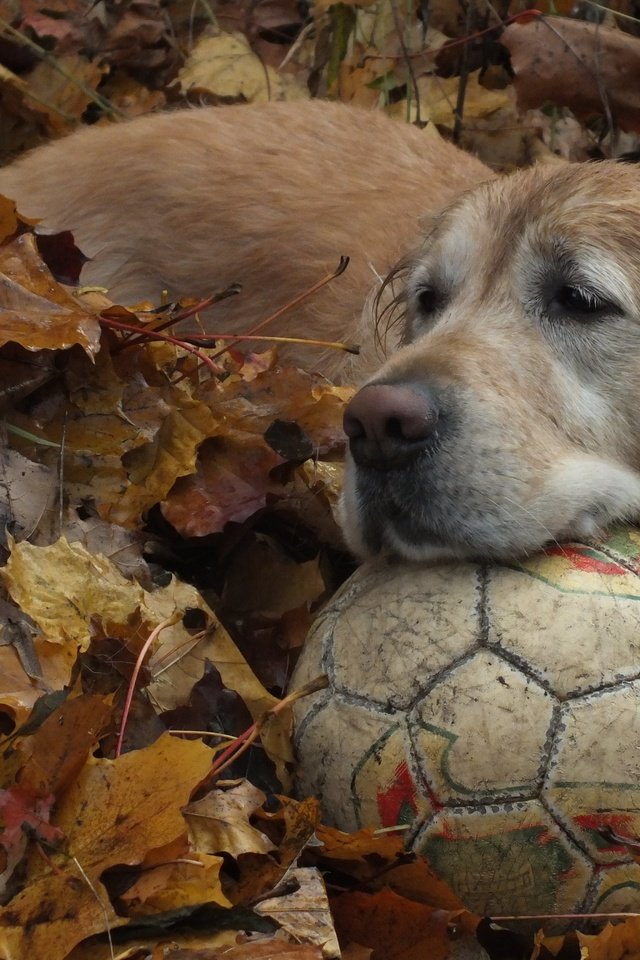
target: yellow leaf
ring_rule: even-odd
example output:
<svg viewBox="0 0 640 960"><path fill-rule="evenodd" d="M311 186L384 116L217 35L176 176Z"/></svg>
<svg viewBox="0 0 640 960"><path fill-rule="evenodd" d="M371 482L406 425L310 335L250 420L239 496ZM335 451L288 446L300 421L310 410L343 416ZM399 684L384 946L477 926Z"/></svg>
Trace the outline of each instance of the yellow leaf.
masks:
<svg viewBox="0 0 640 960"><path fill-rule="evenodd" d="M126 623L131 614L144 607L144 591L139 585L128 581L106 557L89 553L79 543L69 544L65 538L61 538L55 543L46 547L37 547L26 542L18 543L12 542L10 558L0 574L13 599L37 624L50 641L65 644L71 641L85 651L91 639L90 623L93 618L116 623ZM154 625L150 620L147 625L150 633Z"/></svg>
<svg viewBox="0 0 640 960"><path fill-rule="evenodd" d="M421 76L417 81L420 97L420 118L451 128L455 125L455 110L457 102L459 83L459 77L442 78L433 76ZM469 119L476 119L488 116L497 110L511 105L512 97L508 91L488 90L479 84L479 70L468 76L464 102L463 116ZM388 112L405 118L407 110L407 101L403 100L393 105ZM417 114L415 101L411 101L411 120L415 121Z"/></svg>
<svg viewBox="0 0 640 960"><path fill-rule="evenodd" d="M203 440L215 433L216 421L208 407L204 403L179 395L176 390L173 399L175 406L165 418L152 441L130 452L124 461L132 482L128 484L122 495L110 503L100 505L99 510L104 519L123 525L129 525L138 521L144 511L165 498L178 478L192 474L195 470L198 449Z"/></svg>
<svg viewBox="0 0 640 960"><path fill-rule="evenodd" d="M199 91L227 98L243 98L250 102L265 102L271 99L279 99L283 91L283 86L279 76L272 67L263 64L250 48L245 38L241 35L222 34L218 36L203 36L194 47L183 68L179 71L178 78L183 93Z"/></svg>
<svg viewBox="0 0 640 960"><path fill-rule="evenodd" d="M213 752L201 743L182 741L165 734L148 748L127 754L115 761L90 758L83 770L58 803L54 824L66 834L67 846L63 853L51 855L54 866L18 894L0 912L0 955L38 960L63 960L74 946L87 937L128 922L115 914L100 879L103 872L115 864L138 864L149 850L170 842L186 830L181 808L210 768Z"/></svg>

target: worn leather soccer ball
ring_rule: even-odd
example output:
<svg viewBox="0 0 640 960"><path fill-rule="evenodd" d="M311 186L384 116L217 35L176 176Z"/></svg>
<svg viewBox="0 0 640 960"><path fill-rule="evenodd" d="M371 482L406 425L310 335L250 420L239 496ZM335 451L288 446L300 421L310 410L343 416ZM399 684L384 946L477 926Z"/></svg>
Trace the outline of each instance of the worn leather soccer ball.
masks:
<svg viewBox="0 0 640 960"><path fill-rule="evenodd" d="M640 870L620 838L640 838L640 531L620 530L595 546L575 544L557 548L512 566L455 563L432 566L385 563L360 568L322 612L308 639L293 680L293 689L322 673L329 674L330 689L299 702L296 709L300 791L320 797L327 820L342 828L405 826L408 841L453 888L472 911L497 916L640 909Z"/></svg>

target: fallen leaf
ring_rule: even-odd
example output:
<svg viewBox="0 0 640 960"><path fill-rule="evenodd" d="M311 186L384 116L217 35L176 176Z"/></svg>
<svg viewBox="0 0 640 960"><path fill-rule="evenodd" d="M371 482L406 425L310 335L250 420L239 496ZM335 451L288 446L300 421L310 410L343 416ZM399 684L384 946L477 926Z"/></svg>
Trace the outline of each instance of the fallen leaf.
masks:
<svg viewBox="0 0 640 960"><path fill-rule="evenodd" d="M286 883L291 888L289 892L284 892L280 895L264 899L256 906L256 911L277 921L281 928L295 940L300 942L314 945L322 949L322 956L327 959L340 957L340 950L334 928L325 887L320 872L309 868L294 868L287 873Z"/></svg>
<svg viewBox="0 0 640 960"><path fill-rule="evenodd" d="M431 960L446 960L450 955L450 945L448 935L448 913L403 898L386 889L374 894L357 892L340 894L332 899L333 916L340 938L373 949L372 960L423 960L426 956Z"/></svg>
<svg viewBox="0 0 640 960"><path fill-rule="evenodd" d="M212 751L199 742L180 741L166 734L148 748L126 754L115 761L90 758L78 777L68 788L57 807L53 824L65 834L67 850L64 854L51 854L55 869L42 865L37 876L0 911L0 950L11 956L29 956L30 960L63 960L74 946L87 937L104 930L107 923L112 929L127 922L115 913L100 879L102 873L113 864L141 862L148 850L165 844L184 833L186 826L180 811L194 789L211 768Z"/></svg>
<svg viewBox="0 0 640 960"><path fill-rule="evenodd" d="M237 858L242 853L268 854L276 849L272 841L248 822L254 811L262 807L266 799L263 793L247 781L240 781L228 786L222 785L202 798L189 804L184 811L185 818L188 824L191 838L196 849L205 852L226 852Z"/></svg>
<svg viewBox="0 0 640 960"><path fill-rule="evenodd" d="M61 350L78 344L92 357L99 349L100 329L96 317L83 310L66 290L55 281L45 266L37 250L33 235L25 233L0 247L0 274L4 275L0 297L0 317L1 321L0 344L15 342L31 351L40 349Z"/></svg>
<svg viewBox="0 0 640 960"><path fill-rule="evenodd" d="M273 67L265 66L253 52L242 34L222 34L217 36L202 36L193 48L185 64L178 73L178 80L182 92L193 97L209 94L221 99L242 99L248 102L265 102L271 99L281 99L285 88Z"/></svg>
<svg viewBox="0 0 640 960"><path fill-rule="evenodd" d="M576 936L581 949L581 956L593 960L640 960L640 917L630 917L613 926L609 921L598 934L593 935L577 932Z"/></svg>
<svg viewBox="0 0 640 960"><path fill-rule="evenodd" d="M637 85L637 78L640 67L640 40L623 32L593 23L557 17L538 17L527 22L510 24L502 34L501 41L510 52L519 107L523 110L540 106L548 102L569 107L577 117L585 118L610 113L615 124L625 129L640 130L640 96Z"/></svg>
<svg viewBox="0 0 640 960"><path fill-rule="evenodd" d="M89 645L91 636L91 622L94 618L105 622L126 624L134 611L144 609L144 590L126 580L106 558L89 554L80 544L69 544L65 538L61 538L49 547L35 547L28 543L12 544L10 558L0 574L14 600L38 625L48 640L65 645L71 643L85 651ZM147 611L147 619L141 628L150 633L154 626Z"/></svg>

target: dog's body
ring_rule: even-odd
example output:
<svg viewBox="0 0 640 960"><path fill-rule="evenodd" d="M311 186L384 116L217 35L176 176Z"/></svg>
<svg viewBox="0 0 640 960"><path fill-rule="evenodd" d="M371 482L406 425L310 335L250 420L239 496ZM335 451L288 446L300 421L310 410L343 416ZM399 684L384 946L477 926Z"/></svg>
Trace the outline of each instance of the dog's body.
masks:
<svg viewBox="0 0 640 960"><path fill-rule="evenodd" d="M92 260L82 272L82 283L108 286L112 300L127 304L147 298L158 303L165 289L170 297L204 297L235 282L242 284L242 295L218 305L208 318L209 329L223 331L247 330L336 269L342 255L350 256L348 271L263 332L269 334L353 340L366 297L399 259L420 240L422 216L436 212L463 190L492 175L478 160L407 124L392 121L383 114L315 100L309 103L196 109L147 116L130 123L82 129L65 140L54 142L0 172L0 192L13 198L24 215L42 218L48 230L72 229L79 248ZM288 351L297 361L333 376L344 361L344 353L306 348Z"/></svg>
<svg viewBox="0 0 640 960"><path fill-rule="evenodd" d="M246 296L216 313L220 328L247 328L334 268L343 253L352 256L350 270L271 332L347 338L378 273L417 245L420 219L426 216L426 239L400 275L406 308L403 342L352 401L344 421L352 448L342 508L347 541L361 555L390 551L411 559L445 555L513 558L560 537L588 537L613 520L640 518L640 176L634 168L610 164L538 168L497 180L476 159L380 116L324 103L196 111L146 118L121 127L85 131L38 151L0 174L0 191L12 196L27 215L42 216L50 229L72 228L81 247L92 257L82 281L110 286L115 299L157 298L164 287L174 295L203 295L239 280ZM317 367L312 354L296 358Z"/></svg>

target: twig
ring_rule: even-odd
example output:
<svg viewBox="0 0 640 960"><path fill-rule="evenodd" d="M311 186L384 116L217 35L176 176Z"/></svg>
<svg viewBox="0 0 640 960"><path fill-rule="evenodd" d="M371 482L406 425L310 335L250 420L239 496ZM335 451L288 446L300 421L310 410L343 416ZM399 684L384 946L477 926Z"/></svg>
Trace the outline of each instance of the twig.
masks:
<svg viewBox="0 0 640 960"><path fill-rule="evenodd" d="M186 342L198 347L211 348L217 345L217 341L229 339L235 342L250 341L265 341L278 343L299 344L325 347L344 351L356 355L360 353L359 345L338 341L329 341L306 338L248 334L244 335L232 334L216 334L210 337L205 335L185 334L181 342Z"/></svg>
<svg viewBox="0 0 640 960"><path fill-rule="evenodd" d="M115 752L115 757L118 758L121 754L125 731L128 718L138 676L147 653L153 643L164 629L175 624L181 620L181 613L176 611L171 617L163 621L155 627L145 642L136 660L127 691Z"/></svg>
<svg viewBox="0 0 640 960"><path fill-rule="evenodd" d="M469 73L469 45L465 44L462 48L459 65L459 80L456 105L454 113L454 127L452 137L453 143L458 144L460 140L462 129L464 106ZM467 0L467 4L465 24L465 31L467 35L470 33L475 16L475 0Z"/></svg>
<svg viewBox="0 0 640 960"><path fill-rule="evenodd" d="M350 257L342 256L336 270L326 276L290 301L282 307L250 329L246 335L250 337L313 295L323 287L342 274L347 269ZM240 341L236 339L212 355L210 359L215 360Z"/></svg>
<svg viewBox="0 0 640 960"><path fill-rule="evenodd" d="M141 340L154 341L165 341L181 348L197 357L200 362L208 366L214 377L221 372L219 367L213 361L213 359L204 354L198 349L178 338L165 334L156 332L151 330L147 331L133 324L129 324L100 315L99 319L100 323L112 328L129 332L141 333ZM113 351L117 353L117 346Z"/></svg>
<svg viewBox="0 0 640 960"><path fill-rule="evenodd" d="M157 333L185 320L203 310L224 300L241 293L242 285L235 283L219 293L211 295L198 301L190 307L184 309L160 324L141 328L145 332ZM141 342L145 339L144 334L127 336L115 349L115 353L123 349Z"/></svg>
<svg viewBox="0 0 640 960"><path fill-rule="evenodd" d="M410 83L414 93L416 104L416 125L421 127L420 106L420 94L415 74L409 53L404 39L402 27L395 0L391 0L391 8L395 29L402 54L409 76Z"/></svg>
<svg viewBox="0 0 640 960"><path fill-rule="evenodd" d="M211 773L217 776L240 757L254 742L267 721L278 715L298 700L320 690L325 689L328 685L328 679L325 674L306 684L300 689L289 694L261 716L259 720L250 725L230 746L223 750L213 763Z"/></svg>

